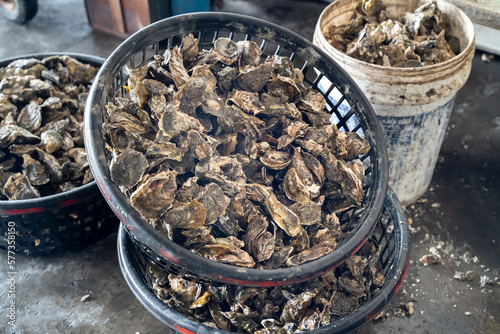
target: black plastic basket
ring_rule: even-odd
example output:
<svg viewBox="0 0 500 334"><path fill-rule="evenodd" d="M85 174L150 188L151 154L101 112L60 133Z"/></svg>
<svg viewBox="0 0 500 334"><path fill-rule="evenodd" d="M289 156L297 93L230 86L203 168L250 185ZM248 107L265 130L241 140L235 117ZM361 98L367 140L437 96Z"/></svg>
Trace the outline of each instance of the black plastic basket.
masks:
<svg viewBox="0 0 500 334"><path fill-rule="evenodd" d="M125 225L127 231L155 262L163 268L173 271L190 279L216 281L224 283L252 286L271 286L297 283L322 274L338 266L361 247L374 227L381 212L388 179L388 163L385 142L378 120L366 98L351 78L326 54L310 42L289 30L262 20L241 15L222 13L195 13L169 18L155 23L139 31L119 46L103 65L90 92L85 117L86 124L85 141L90 165L100 188L109 204ZM335 251L318 259L295 267L267 270L243 268L220 263L206 259L191 252L162 235L146 222L130 204L126 197L111 180L102 132L102 127L106 114L104 106L114 98L127 94L122 87L127 79L124 69L125 64L136 68L145 63L152 55L162 53L164 49L180 44L183 37L190 33L194 35L202 49L210 49L217 38L225 36L236 41L250 40L260 44L264 58L270 55L288 56L297 68L301 68L305 77L304 82L323 93L327 101L326 108L332 112L332 119L342 131L353 131L366 138L371 144L371 151L361 158L365 166L366 174L364 189L365 195L362 205L339 215L344 235Z"/></svg>
<svg viewBox="0 0 500 334"><path fill-rule="evenodd" d="M348 333L356 330L374 318L389 302L399 289L403 281L409 266L410 252L409 232L407 219L399 201L393 192L389 189L386 196L383 214L371 235L376 241L380 248L380 261L385 274L386 281L379 291L363 305L348 315L327 326L304 333L319 334ZM148 270L150 262L148 257L131 239L121 226L118 238L118 254L122 272L131 290L146 309L162 322L176 331L183 333L224 333L229 334L230 332L205 326L198 322L191 320L164 304L161 300L157 298L152 290L152 284Z"/></svg>
<svg viewBox="0 0 500 334"><path fill-rule="evenodd" d="M55 254L70 250L79 249L101 239L117 229L118 225L118 220L109 207L99 191L96 182L94 181L88 184L66 192L34 199L11 201L4 200L0 202L0 249L13 250L13 245L17 254L34 255ZM99 67L103 64L104 59L96 56L71 53L44 53L40 54L31 54L0 60L0 67L4 67L14 60L28 58L42 59L54 55L68 55L84 63Z"/></svg>

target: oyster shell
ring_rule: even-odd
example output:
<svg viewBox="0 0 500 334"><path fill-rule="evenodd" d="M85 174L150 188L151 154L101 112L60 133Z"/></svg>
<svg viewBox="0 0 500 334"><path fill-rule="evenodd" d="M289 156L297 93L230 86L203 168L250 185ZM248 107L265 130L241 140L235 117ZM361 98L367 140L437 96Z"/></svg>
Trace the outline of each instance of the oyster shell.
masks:
<svg viewBox="0 0 500 334"><path fill-rule="evenodd" d="M10 176L3 187L2 191L4 195L8 197L9 200L22 200L36 198L40 197L40 193L31 185L27 177L20 173L17 173Z"/></svg>
<svg viewBox="0 0 500 334"><path fill-rule="evenodd" d="M27 178L31 185L38 186L46 184L50 181L50 177L45 168L40 162L34 159L28 154L23 154L23 173Z"/></svg>
<svg viewBox="0 0 500 334"><path fill-rule="evenodd" d="M215 53L221 56L220 59L221 62L227 65L231 65L237 60L238 54L238 47L236 43L230 39L222 37L217 39L214 44L214 49Z"/></svg>
<svg viewBox="0 0 500 334"><path fill-rule="evenodd" d="M35 131L41 126L42 122L41 107L35 101L31 101L30 103L21 110L17 117L17 124L22 127L31 132Z"/></svg>
<svg viewBox="0 0 500 334"><path fill-rule="evenodd" d="M271 76L271 73L273 69L271 64L267 63L263 63L255 67L242 70L235 80L236 84L243 90L254 92L260 92L264 87Z"/></svg>
<svg viewBox="0 0 500 334"><path fill-rule="evenodd" d="M53 130L46 130L48 131L44 131L41 135L41 143L40 143L42 147L47 153L51 154L58 150L64 145L63 138L57 131Z"/></svg>
<svg viewBox="0 0 500 334"><path fill-rule="evenodd" d="M281 170L285 168L292 162L290 154L288 152L282 151L269 150L263 155L265 156L260 157L260 161L266 166L269 168L276 170Z"/></svg>
<svg viewBox="0 0 500 334"><path fill-rule="evenodd" d="M239 266L248 267L254 267L255 263L251 256L248 253L234 245L229 239L223 238L219 238L215 240L215 243L201 247L197 252L204 257L218 262L230 264Z"/></svg>
<svg viewBox="0 0 500 334"><path fill-rule="evenodd" d="M188 229L199 228L203 226L206 220L206 211L205 206L195 199L188 203L179 204L175 206L170 210L166 212L162 219L163 224L167 224L174 228Z"/></svg>
<svg viewBox="0 0 500 334"><path fill-rule="evenodd" d="M239 68L252 67L258 66L260 62L261 54L262 56L262 51L256 43L252 41L240 41L236 43L238 49L239 55L238 64Z"/></svg>
<svg viewBox="0 0 500 334"><path fill-rule="evenodd" d="M246 186L247 193L251 200L257 201L262 203L266 210L271 216L276 224L286 232L289 236L294 237L300 232L300 222L298 217L287 206L283 205L269 189L259 184L251 184Z"/></svg>
<svg viewBox="0 0 500 334"><path fill-rule="evenodd" d="M177 188L176 179L177 173L174 171L163 171L149 178L140 184L135 192L131 194L130 200L133 207L146 219L157 219L167 211L172 206Z"/></svg>
<svg viewBox="0 0 500 334"><path fill-rule="evenodd" d="M244 238L245 247L249 253L253 255L257 262L265 261L270 258L274 251L274 238L273 234L267 231L269 224L264 216L260 215L250 215L248 219L248 224Z"/></svg>
<svg viewBox="0 0 500 334"><path fill-rule="evenodd" d="M205 224L208 225L215 223L226 211L229 204L229 199L225 195L220 186L214 183L210 183L201 191L197 197L198 201L203 205L207 212Z"/></svg>
<svg viewBox="0 0 500 334"><path fill-rule="evenodd" d="M127 188L131 188L135 185L138 184L145 172L148 166L148 162L145 156L140 152L130 149L125 149L118 157L111 167L110 172L112 181L118 185Z"/></svg>
<svg viewBox="0 0 500 334"><path fill-rule="evenodd" d="M166 139L171 139L176 137L182 133L192 129L202 132L204 131L204 129L200 122L195 118L181 112L172 110L168 110L163 113L159 122L159 127Z"/></svg>

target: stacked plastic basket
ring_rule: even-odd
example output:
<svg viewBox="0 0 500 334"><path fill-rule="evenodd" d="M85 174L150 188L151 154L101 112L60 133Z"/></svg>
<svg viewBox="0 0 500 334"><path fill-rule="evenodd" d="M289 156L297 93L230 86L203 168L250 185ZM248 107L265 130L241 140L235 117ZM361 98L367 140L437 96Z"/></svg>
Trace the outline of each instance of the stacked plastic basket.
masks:
<svg viewBox="0 0 500 334"><path fill-rule="evenodd" d="M388 162L384 139L377 119L365 97L348 75L329 57L307 40L283 28L261 20L240 15L221 13L198 13L173 17L148 26L131 37L116 49L103 65L90 92L85 115L85 140L89 161L95 178L106 200L122 222L118 244L121 265L124 275L132 290L143 305L159 319L175 330L185 333L228 332L212 328L191 319L166 305L155 296L149 272L152 265L165 273L200 284L213 285L229 284L250 287L270 288L308 282L337 268L359 250L369 238L377 247L377 255L386 280L377 293L353 313L315 331L319 333L354 330L374 317L385 305L398 289L404 277L409 255L406 219L397 200L387 187ZM355 132L370 142L371 150L360 158L365 168L364 199L359 207L350 208L338 214L343 235L334 251L322 257L296 266L274 269L261 269L245 268L216 262L195 254L172 241L151 226L131 205L120 189L111 180L102 129L106 114L104 106L117 97L125 96L128 92L122 88L127 82L126 65L137 69L155 56L174 46L180 46L184 37L192 33L198 41L200 49L210 50L218 37L226 37L235 41L254 41L261 47L263 59L271 55L288 56L295 66L301 69L304 76L304 83L321 92L332 115L331 119L342 132ZM342 96L333 103L329 97L333 94Z"/></svg>

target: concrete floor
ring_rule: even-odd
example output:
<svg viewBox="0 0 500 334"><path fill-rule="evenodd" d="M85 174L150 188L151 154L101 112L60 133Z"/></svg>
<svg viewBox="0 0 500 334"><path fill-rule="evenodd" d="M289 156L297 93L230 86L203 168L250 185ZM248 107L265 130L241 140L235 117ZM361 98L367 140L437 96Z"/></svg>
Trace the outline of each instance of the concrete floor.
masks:
<svg viewBox="0 0 500 334"><path fill-rule="evenodd" d="M500 270L500 174L497 167L500 163L500 63L498 55L490 64L481 60L482 51L478 51L473 63L471 76L465 87L458 94L436 170L429 190L419 202L406 208L411 221L412 237L412 260L410 270L401 290L387 308L384 316L361 329L362 333L500 333L500 286L498 278ZM116 252L116 234L81 251L53 257L33 258L17 256L16 295L17 319L14 327L7 324L8 290L6 269L7 255L0 252L0 308L1 312L0 333L134 333L149 334L169 333L168 329L146 311L128 289L119 269ZM82 0L39 0L39 12L33 21L23 27L0 19L0 58L35 52L54 51L82 52L106 57L121 43L120 39L92 30L88 25ZM311 40L315 23L326 3L319 1L300 1L226 0L215 2L216 10L237 12L260 17L291 29ZM442 262L431 266L420 265L419 258L433 251L441 254ZM461 272L474 271L474 281L461 281L453 278L457 271ZM411 315L401 313L400 303L412 302L415 312Z"/></svg>

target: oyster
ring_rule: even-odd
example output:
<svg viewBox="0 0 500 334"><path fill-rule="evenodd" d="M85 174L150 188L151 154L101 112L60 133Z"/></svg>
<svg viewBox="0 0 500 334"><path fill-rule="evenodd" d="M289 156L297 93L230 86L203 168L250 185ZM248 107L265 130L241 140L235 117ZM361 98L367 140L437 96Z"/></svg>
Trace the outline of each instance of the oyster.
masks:
<svg viewBox="0 0 500 334"><path fill-rule="evenodd" d="M244 238L245 247L250 254L259 262L266 260L270 258L274 251L274 239L273 234L267 231L269 224L266 219L266 218L261 215L250 215L248 219L248 224Z"/></svg>
<svg viewBox="0 0 500 334"><path fill-rule="evenodd" d="M32 144L37 143L41 140L39 137L34 135L30 132L21 127L14 124L5 124L0 127L0 148L5 148L12 144Z"/></svg>
<svg viewBox="0 0 500 334"><path fill-rule="evenodd" d="M239 75L236 78L235 82L241 89L252 92L260 92L264 87L271 76L271 73L273 69L271 64L265 63L252 68L248 68L241 71Z"/></svg>
<svg viewBox="0 0 500 334"><path fill-rule="evenodd" d="M121 153L111 167L110 172L112 181L118 185L127 188L131 188L135 185L138 184L147 168L148 164L146 157L140 152L136 151L132 149L127 149Z"/></svg>
<svg viewBox="0 0 500 334"><path fill-rule="evenodd" d="M2 190L3 194L8 197L9 200L22 200L36 198L40 197L40 193L32 186L27 177L20 173L16 173L9 177L6 182Z"/></svg>
<svg viewBox="0 0 500 334"><path fill-rule="evenodd" d="M83 84L87 84L91 82L97 73L97 69L89 64L85 64L69 56L64 55L60 58L64 64L69 70L71 76L78 82Z"/></svg>
<svg viewBox="0 0 500 334"><path fill-rule="evenodd" d="M300 232L300 222L298 217L287 206L283 205L269 189L259 184L252 184L246 186L249 198L262 203L271 216L276 224L286 232L290 236L294 237Z"/></svg>
<svg viewBox="0 0 500 334"><path fill-rule="evenodd" d="M239 68L251 67L259 65L260 60L262 53L262 51L256 43L252 41L240 41L236 43L238 49L239 55L238 64Z"/></svg>
<svg viewBox="0 0 500 334"><path fill-rule="evenodd" d="M275 249L269 260L265 262L265 268L269 269L273 269L281 267L287 260L294 250L295 249L291 246L286 246L277 250Z"/></svg>
<svg viewBox="0 0 500 334"><path fill-rule="evenodd" d="M132 206L146 219L157 219L167 211L171 206L174 200L175 196L174 196L177 189L176 178L177 173L174 171L164 171L149 178L140 184L135 192L131 194L131 198L130 198Z"/></svg>
<svg viewBox="0 0 500 334"><path fill-rule="evenodd" d="M208 225L215 223L226 211L229 204L229 199L225 195L220 186L214 183L210 183L201 191L197 197L198 201L203 205L207 212L205 224Z"/></svg>
<svg viewBox="0 0 500 334"><path fill-rule="evenodd" d="M57 131L53 130L46 130L48 131L44 131L41 135L41 143L40 143L42 147L47 153L51 154L55 152L61 148L64 145L63 138Z"/></svg>
<svg viewBox="0 0 500 334"><path fill-rule="evenodd" d="M318 258L323 256L331 252L336 248L334 246L327 244L320 243L293 256L289 258L286 262L287 266L296 266L301 264L305 262L311 261Z"/></svg>
<svg viewBox="0 0 500 334"><path fill-rule="evenodd" d="M188 203L179 204L175 206L170 210L166 212L162 218L162 223L167 224L173 228L189 229L198 228L202 227L205 223L206 217L206 211L205 206L195 199Z"/></svg>
<svg viewBox="0 0 500 334"><path fill-rule="evenodd" d="M182 133L192 129L202 132L204 129L203 127L197 119L181 112L177 111L172 111L168 110L163 113L159 122L159 127L163 134L167 140L176 137Z"/></svg>
<svg viewBox="0 0 500 334"><path fill-rule="evenodd" d="M189 79L189 76L184 66L184 62L181 54L177 46L170 51L170 59L168 63L169 69L171 74L171 78L172 78L175 84L178 89L184 85Z"/></svg>
<svg viewBox="0 0 500 334"><path fill-rule="evenodd" d="M302 317L308 308L316 294L310 291L306 291L296 296L288 301L284 306L283 311L280 317L281 323L295 323L299 321Z"/></svg>
<svg viewBox="0 0 500 334"><path fill-rule="evenodd" d="M23 108L18 115L17 120L17 124L22 127L31 132L38 129L42 123L41 106L37 105L36 101L31 101L28 105Z"/></svg>
<svg viewBox="0 0 500 334"><path fill-rule="evenodd" d="M38 161L34 159L28 154L23 154L22 156L24 161L23 164L23 173L28 179L31 185L38 186L46 184L50 181L50 176L47 172L44 166Z"/></svg>
<svg viewBox="0 0 500 334"><path fill-rule="evenodd" d="M198 40L194 38L193 34L189 34L188 36L183 39L181 49L182 58L184 62L184 64L188 64L192 62L196 57L198 53Z"/></svg>
<svg viewBox="0 0 500 334"><path fill-rule="evenodd" d="M346 132L346 142L345 144L347 153L345 159L349 161L354 159L369 152L370 148L369 142L365 139L361 137L355 132Z"/></svg>
<svg viewBox="0 0 500 334"><path fill-rule="evenodd" d="M255 263L251 256L246 252L233 244L229 239L221 238L215 239L215 243L208 245L204 246L197 250L199 254L207 258L223 263L231 264L239 266L248 267L254 267Z"/></svg>
<svg viewBox="0 0 500 334"><path fill-rule="evenodd" d="M256 115L264 111L264 107L260 102L258 93L254 92L255 93L244 91L236 91L232 97L227 99L232 102L236 105L243 111L252 115Z"/></svg>

